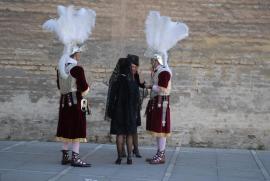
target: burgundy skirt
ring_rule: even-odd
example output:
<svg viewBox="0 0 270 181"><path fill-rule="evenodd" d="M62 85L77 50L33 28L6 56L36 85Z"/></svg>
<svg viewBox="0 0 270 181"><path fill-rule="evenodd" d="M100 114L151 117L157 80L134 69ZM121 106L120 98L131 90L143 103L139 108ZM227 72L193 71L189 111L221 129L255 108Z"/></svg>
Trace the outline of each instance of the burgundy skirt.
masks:
<svg viewBox="0 0 270 181"><path fill-rule="evenodd" d="M60 101L59 114L58 126L57 128L56 139L60 141L69 142L86 142L86 117L85 113L81 111L81 105L80 103L82 98L77 92L77 104L73 104L73 102L70 103L66 98L66 95L61 95Z"/></svg>
<svg viewBox="0 0 270 181"><path fill-rule="evenodd" d="M170 128L170 113L169 96L166 96L164 100L163 97L159 98L159 96L157 96L152 99L149 100L146 110L146 130L150 132L153 135L159 137L165 137L170 136L171 131ZM168 99L168 104L165 109L165 120L166 122L164 126L162 125L163 109L164 103L163 105L162 102L166 99L167 101ZM162 104L159 108L158 103L160 103ZM161 102L160 101L159 99L161 99Z"/></svg>

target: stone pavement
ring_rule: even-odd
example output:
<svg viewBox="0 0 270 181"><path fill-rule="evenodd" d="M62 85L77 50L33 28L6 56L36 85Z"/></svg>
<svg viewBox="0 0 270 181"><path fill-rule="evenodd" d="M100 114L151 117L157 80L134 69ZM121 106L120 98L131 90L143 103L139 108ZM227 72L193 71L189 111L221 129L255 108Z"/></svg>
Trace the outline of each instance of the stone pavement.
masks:
<svg viewBox="0 0 270 181"><path fill-rule="evenodd" d="M52 142L45 142L33 141L29 142L23 141L18 142L12 141L0 141L0 181L94 181L266 181L270 181L270 151L239 150L229 149L186 148L168 148L166 152L167 158L166 164L160 165L150 165L144 161L146 157L150 157L155 151L155 147L140 147L143 158L133 158L133 165L127 165L123 159L121 165L115 165L114 162L116 158L116 149L114 145L104 144L81 144L81 156L93 165L89 168L76 168L69 166L60 165L61 153L58 149L62 148L60 143Z"/></svg>

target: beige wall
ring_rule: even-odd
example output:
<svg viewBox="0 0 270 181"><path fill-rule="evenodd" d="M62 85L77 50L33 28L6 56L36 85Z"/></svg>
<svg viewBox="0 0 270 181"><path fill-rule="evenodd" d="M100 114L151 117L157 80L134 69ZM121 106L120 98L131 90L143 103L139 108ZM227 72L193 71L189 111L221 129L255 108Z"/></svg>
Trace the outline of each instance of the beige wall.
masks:
<svg viewBox="0 0 270 181"><path fill-rule="evenodd" d="M149 10L158 10L163 15L171 16L173 20L182 20L190 27L190 36L175 47L170 52L170 63L174 73L171 111L173 136L169 140L170 145L183 145L217 147L270 149L270 30L270 0L264 0L139 0L78 0L74 1L56 0L45 1L39 0L26 0L8 1L0 0L0 131L0 139L20 140L25 139L54 140L57 123L59 94L56 88L55 75L55 66L62 52L62 45L56 40L52 34L43 32L40 25L49 18L56 17L56 5L61 4L65 5L72 4L89 7L95 10L97 14L96 26L91 40L87 42L88 50L82 54L82 63L85 67L87 78L91 85L90 97L92 106L92 116L88 118L88 137L90 141L106 142L115 140L109 136L109 123L103 120L107 88L104 82L109 78L111 71L119 57L124 56L128 53L134 53L141 57L141 69L145 80L149 78L148 74L149 62L142 56L146 47L144 31L144 22ZM139 131L141 144L150 144L154 141L145 131L145 125Z"/></svg>

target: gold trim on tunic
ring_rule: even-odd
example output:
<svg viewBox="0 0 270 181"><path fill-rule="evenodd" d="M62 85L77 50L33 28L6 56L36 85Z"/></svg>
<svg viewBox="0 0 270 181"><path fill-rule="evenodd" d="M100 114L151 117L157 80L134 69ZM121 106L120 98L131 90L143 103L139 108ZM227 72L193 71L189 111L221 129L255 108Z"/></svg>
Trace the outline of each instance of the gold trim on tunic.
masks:
<svg viewBox="0 0 270 181"><path fill-rule="evenodd" d="M167 137L171 136L171 133L159 133L151 131L146 131L153 136L158 137Z"/></svg>
<svg viewBox="0 0 270 181"><path fill-rule="evenodd" d="M78 138L72 139L60 137L56 137L57 142L58 141L65 142L87 142L87 139L85 138Z"/></svg>

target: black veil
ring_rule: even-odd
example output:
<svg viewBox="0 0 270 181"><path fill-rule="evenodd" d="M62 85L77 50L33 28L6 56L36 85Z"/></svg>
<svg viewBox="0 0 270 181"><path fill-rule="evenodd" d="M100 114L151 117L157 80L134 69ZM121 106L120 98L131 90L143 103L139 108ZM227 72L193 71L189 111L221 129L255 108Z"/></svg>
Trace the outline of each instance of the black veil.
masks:
<svg viewBox="0 0 270 181"><path fill-rule="evenodd" d="M111 134L124 134L135 133L137 129L137 125L136 123L138 115L139 105L139 88L137 83L134 79L131 72L131 61L126 58L120 58L114 70L110 79L109 84L108 94L106 108L105 117L108 121L111 119Z"/></svg>
<svg viewBox="0 0 270 181"><path fill-rule="evenodd" d="M125 74L128 80L130 80L132 76L131 75L130 63L132 62L126 58L120 58L117 63L109 80L108 90L106 104L105 116L105 120L110 121L111 119L110 115L109 117L109 112L108 112L111 105L110 101L111 93L112 88L115 84L117 80L121 74Z"/></svg>
<svg viewBox="0 0 270 181"><path fill-rule="evenodd" d="M108 115L108 110L110 102L109 102L110 100L109 99L111 94L111 90L112 86L116 81L119 74L119 69L120 65L119 65L122 60L120 59L122 58L120 58L117 63L115 67L109 80L108 90L106 104L105 116L104 119L108 121L110 121L111 118Z"/></svg>

